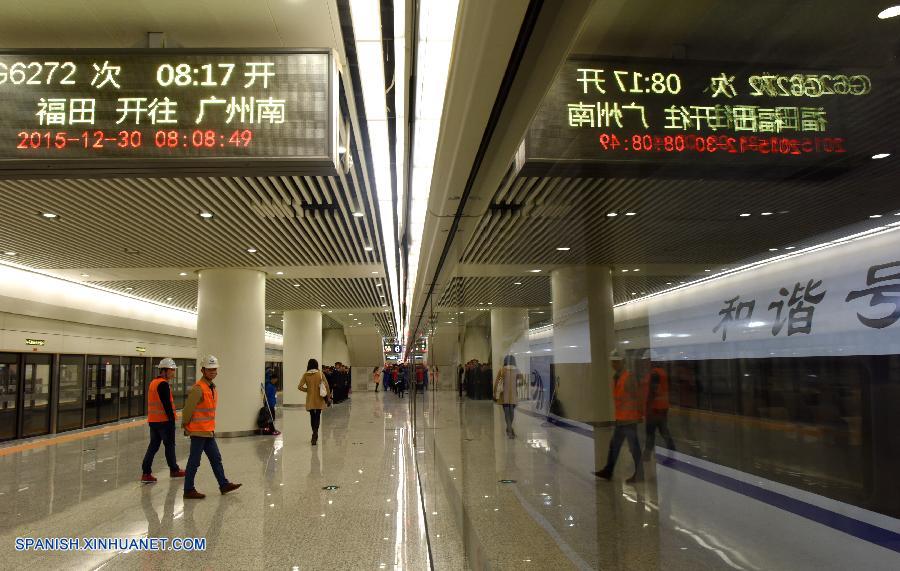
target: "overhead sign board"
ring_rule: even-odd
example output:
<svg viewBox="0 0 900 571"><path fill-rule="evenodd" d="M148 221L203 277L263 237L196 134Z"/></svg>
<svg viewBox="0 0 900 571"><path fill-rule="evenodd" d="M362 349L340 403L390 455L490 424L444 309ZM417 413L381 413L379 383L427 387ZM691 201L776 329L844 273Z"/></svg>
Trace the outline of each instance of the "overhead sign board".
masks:
<svg viewBox="0 0 900 571"><path fill-rule="evenodd" d="M90 51L73 52L0 53L0 168L15 169L41 167L114 166L122 168L211 165L243 168L249 164L280 163L298 168L334 169L337 152L336 68L330 51L239 52L162 50Z"/></svg>
<svg viewBox="0 0 900 571"><path fill-rule="evenodd" d="M876 101L883 102L890 89L878 78L863 70L818 71L757 65L663 60L641 60L584 59L567 61L558 75L529 129L520 160L560 166L581 164L762 165L835 164L855 153L879 152L875 143L880 124Z"/></svg>

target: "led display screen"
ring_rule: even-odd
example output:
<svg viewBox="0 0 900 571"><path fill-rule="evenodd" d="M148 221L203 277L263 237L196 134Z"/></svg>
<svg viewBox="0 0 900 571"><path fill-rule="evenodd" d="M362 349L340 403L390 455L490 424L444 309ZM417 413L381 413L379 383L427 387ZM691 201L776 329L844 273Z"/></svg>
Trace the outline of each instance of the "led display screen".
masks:
<svg viewBox="0 0 900 571"><path fill-rule="evenodd" d="M564 163L590 162L680 164L769 164L834 162L873 147L873 135L878 129L876 108L884 101L885 85L866 70L815 71L762 65L748 65L662 60L584 60L568 60L561 70L531 125L524 147L525 160Z"/></svg>
<svg viewBox="0 0 900 571"><path fill-rule="evenodd" d="M234 159L328 162L335 153L335 77L332 56L328 51L271 53L237 52L184 53L179 50L138 50L119 52L43 52L31 54L0 54L0 162L104 160L123 161L138 159L204 161Z"/></svg>

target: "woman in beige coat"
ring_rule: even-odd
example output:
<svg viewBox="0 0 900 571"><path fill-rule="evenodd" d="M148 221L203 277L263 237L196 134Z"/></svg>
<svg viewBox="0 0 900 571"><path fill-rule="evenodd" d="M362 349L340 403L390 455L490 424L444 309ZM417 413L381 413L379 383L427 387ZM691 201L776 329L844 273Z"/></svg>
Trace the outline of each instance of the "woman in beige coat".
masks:
<svg viewBox="0 0 900 571"><path fill-rule="evenodd" d="M330 387L324 375L318 368L317 360L311 358L308 362L307 370L301 378L298 389L307 393L305 406L310 414L312 433L311 445L317 445L318 431L320 424L322 410L331 402L332 395ZM320 390L320 385L325 388L326 396L322 398Z"/></svg>
<svg viewBox="0 0 900 571"><path fill-rule="evenodd" d="M517 368L514 355L507 355L504 359L503 366L497 376L494 386L493 394L495 402L503 406L506 425L506 430L507 436L511 439L515 438L515 433L513 429L514 412L517 402L517 391L520 384L524 382L524 377Z"/></svg>

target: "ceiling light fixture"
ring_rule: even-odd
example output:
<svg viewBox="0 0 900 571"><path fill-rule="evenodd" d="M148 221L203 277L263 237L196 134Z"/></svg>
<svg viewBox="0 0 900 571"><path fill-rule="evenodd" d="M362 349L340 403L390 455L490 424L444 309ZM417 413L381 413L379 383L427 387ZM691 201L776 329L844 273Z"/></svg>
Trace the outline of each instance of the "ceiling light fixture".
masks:
<svg viewBox="0 0 900 571"><path fill-rule="evenodd" d="M173 299L172 297L168 297L167 296L166 301L172 301Z"/></svg>
<svg viewBox="0 0 900 571"><path fill-rule="evenodd" d="M326 304L321 304L320 307L326 307Z"/></svg>
<svg viewBox="0 0 900 571"><path fill-rule="evenodd" d="M51 212L43 212L42 211L41 216L46 219L58 219L59 215L55 213Z"/></svg>
<svg viewBox="0 0 900 571"><path fill-rule="evenodd" d="M877 218L881 218L883 216L880 214L873 214L875 215L870 215L869 218L873 218L873 219Z"/></svg>
<svg viewBox="0 0 900 571"><path fill-rule="evenodd" d="M538 273L542 271L541 269L533 269L528 271L530 271L530 273Z"/></svg>
<svg viewBox="0 0 900 571"><path fill-rule="evenodd" d="M559 251L568 251L572 249L569 247L557 247L556 250Z"/></svg>
<svg viewBox="0 0 900 571"><path fill-rule="evenodd" d="M296 283L291 285L293 285L293 287L300 287L300 284Z"/></svg>
<svg viewBox="0 0 900 571"><path fill-rule="evenodd" d="M628 216L634 216L638 213L634 212L626 212L625 215Z"/></svg>
<svg viewBox="0 0 900 571"><path fill-rule="evenodd" d="M639 269L634 269L631 271L635 272L639 272L641 270Z"/></svg>
<svg viewBox="0 0 900 571"><path fill-rule="evenodd" d="M605 215L608 217L615 217L619 215L615 212L610 212Z"/></svg>
<svg viewBox="0 0 900 571"><path fill-rule="evenodd" d="M201 211L197 214L203 219L204 219L208 220L213 218L214 214L208 211Z"/></svg>
<svg viewBox="0 0 900 571"><path fill-rule="evenodd" d="M784 248L786 250L791 250L796 248L793 246L789 246Z"/></svg>
<svg viewBox="0 0 900 571"><path fill-rule="evenodd" d="M4 255L9 256L16 256L17 254L17 252L13 251L8 251L4 252Z"/></svg>
<svg viewBox="0 0 900 571"><path fill-rule="evenodd" d="M124 291L132 291L135 289L132 287L128 287L124 288Z"/></svg>
<svg viewBox="0 0 900 571"><path fill-rule="evenodd" d="M774 214L771 212L762 212L761 215L764 216L768 216Z"/></svg>
<svg viewBox="0 0 900 571"><path fill-rule="evenodd" d="M514 282L513 286L514 285L522 285L522 282Z"/></svg>
<svg viewBox="0 0 900 571"><path fill-rule="evenodd" d="M751 213L743 213L739 214L739 217L750 217L751 215Z"/></svg>
<svg viewBox="0 0 900 571"><path fill-rule="evenodd" d="M179 275L182 276L186 276L189 275L185 272L180 272Z"/></svg>
<svg viewBox="0 0 900 571"><path fill-rule="evenodd" d="M255 248L254 248L250 247L252 248L247 248L246 251L248 253L256 253L258 250Z"/></svg>
<svg viewBox="0 0 900 571"><path fill-rule="evenodd" d="M284 272L282 271L278 271L277 270L276 275L284 275Z"/></svg>
<svg viewBox="0 0 900 571"><path fill-rule="evenodd" d="M875 160L883 159L889 157L891 153L880 153L873 155L871 158Z"/></svg>
<svg viewBox="0 0 900 571"><path fill-rule="evenodd" d="M373 251L373 247L369 246L364 247L364 249L366 252L370 252Z"/></svg>
<svg viewBox="0 0 900 571"><path fill-rule="evenodd" d="M878 19L887 19L895 17L900 15L900 5L896 5L885 9L878 13Z"/></svg>
<svg viewBox="0 0 900 571"><path fill-rule="evenodd" d="M86 277L90 277L89 274L85 273L81 273L83 274L80 274L80 276L86 278Z"/></svg>
<svg viewBox="0 0 900 571"><path fill-rule="evenodd" d="M358 212L353 212L353 216L359 218L364 217L364 213L362 212L356 211Z"/></svg>

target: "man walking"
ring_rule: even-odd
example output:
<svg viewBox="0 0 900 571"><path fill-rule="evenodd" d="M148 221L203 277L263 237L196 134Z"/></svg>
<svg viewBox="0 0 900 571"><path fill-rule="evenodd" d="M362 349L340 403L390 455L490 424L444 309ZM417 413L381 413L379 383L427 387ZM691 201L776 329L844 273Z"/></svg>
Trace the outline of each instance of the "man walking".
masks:
<svg viewBox="0 0 900 571"><path fill-rule="evenodd" d="M647 388L648 392L647 400L646 439L644 454L644 460L651 460L655 444L655 432L658 431L665 441L666 446L671 450L675 450L675 444L668 427L667 418L670 406L669 395L669 381L667 373L662 367L656 366L652 363L650 349L643 351L642 360L644 367L647 371L646 375L642 381L642 386Z"/></svg>
<svg viewBox="0 0 900 571"><path fill-rule="evenodd" d="M623 440L627 439L629 448L635 465L635 474L627 480L628 484L643 481L643 469L637 429L639 423L643 417L643 393L637 378L633 376L625 369L623 357L614 349L610 355L610 364L614 371L614 387L613 392L615 411L615 428L610 444L606 466L594 474L600 478L611 479Z"/></svg>
<svg viewBox="0 0 900 571"><path fill-rule="evenodd" d="M175 449L175 423L174 400L169 383L176 375L176 364L172 358L163 358L158 365L159 376L151 381L147 392L148 404L148 424L150 428L150 442L143 461L141 482L148 483L156 482L157 478L152 475L152 464L161 444L164 444L166 460L170 471L170 477L177 478L185 476L185 471L181 470L177 463Z"/></svg>
<svg viewBox="0 0 900 571"><path fill-rule="evenodd" d="M218 483L222 495L240 488L241 484L229 482L225 476L221 456L214 436L218 393L214 380L218 372L218 360L215 356L209 355L203 359L201 366L202 378L198 380L189 393L183 409L182 424L186 435L190 437L190 453L187 465L184 493L184 499L202 499L206 496L195 489L194 481L200 462L202 453L206 454Z"/></svg>

